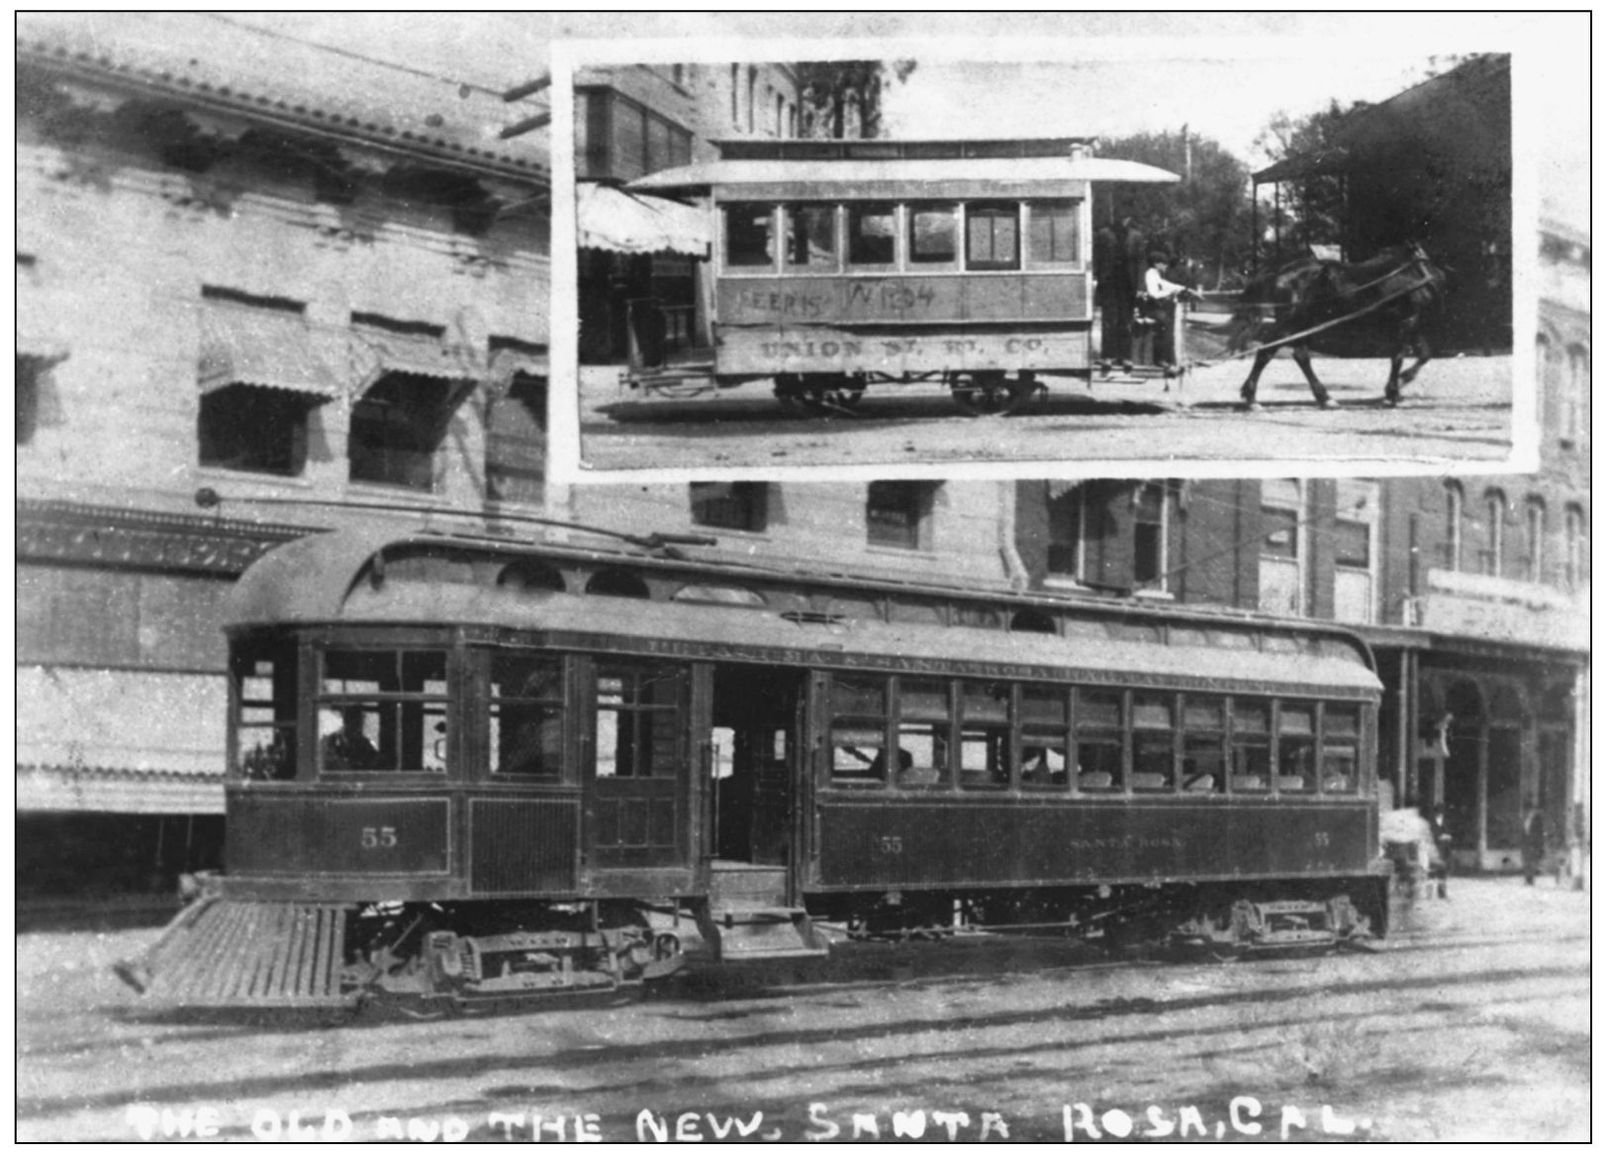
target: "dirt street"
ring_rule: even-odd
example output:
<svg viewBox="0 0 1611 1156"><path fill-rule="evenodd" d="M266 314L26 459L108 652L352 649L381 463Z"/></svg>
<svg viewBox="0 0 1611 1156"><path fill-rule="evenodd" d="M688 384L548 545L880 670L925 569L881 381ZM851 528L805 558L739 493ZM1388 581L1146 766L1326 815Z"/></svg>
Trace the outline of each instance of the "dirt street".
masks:
<svg viewBox="0 0 1611 1156"><path fill-rule="evenodd" d="M1067 1139L1107 1138L1457 1140L1585 1140L1589 1126L1589 904L1587 894L1512 880L1454 880L1451 901L1419 900L1403 930L1376 951L1222 964L1103 960L1084 948L1023 943L857 946L830 962L677 982L646 997L419 1022L370 1014L337 1020L143 1019L107 967L155 932L23 934L18 941L18 1138L31 1141L187 1138L688 1139Z"/></svg>
<svg viewBox="0 0 1611 1156"><path fill-rule="evenodd" d="M1161 380L1057 381L1043 398L1015 415L974 418L960 412L940 384L872 385L850 413L816 417L782 406L764 381L685 400L644 399L621 388L616 368L583 367L580 388L581 462L590 470L801 467L993 462L1287 461L1403 464L1442 461L1500 461L1511 445L1511 357L1470 357L1433 361L1405 391L1402 405L1391 410L1381 404L1386 361L1316 358L1315 366L1341 408L1319 410L1295 363L1283 356L1268 367L1260 387L1261 413L1243 413L1236 405L1245 362L1197 369L1166 391Z"/></svg>

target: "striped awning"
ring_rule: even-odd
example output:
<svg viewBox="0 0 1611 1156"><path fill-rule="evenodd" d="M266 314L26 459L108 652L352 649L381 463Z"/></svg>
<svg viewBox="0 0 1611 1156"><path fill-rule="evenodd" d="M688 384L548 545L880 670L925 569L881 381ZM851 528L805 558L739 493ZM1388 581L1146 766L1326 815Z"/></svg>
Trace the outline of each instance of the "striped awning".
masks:
<svg viewBox="0 0 1611 1156"><path fill-rule="evenodd" d="M702 258L709 254L711 237L708 216L699 209L659 197L624 192L608 186L584 182L577 184L577 215L578 243L579 247L635 254L671 252Z"/></svg>
<svg viewBox="0 0 1611 1156"><path fill-rule="evenodd" d="M371 380L377 373L397 373L455 381L480 381L486 374L470 350L431 335L402 333L361 325L353 328L353 339L359 350L359 362L369 364Z"/></svg>
<svg viewBox="0 0 1611 1156"><path fill-rule="evenodd" d="M84 668L21 665L16 668L16 743L18 806L24 810L74 810L153 813L221 809L228 685L222 675L177 674Z"/></svg>
<svg viewBox="0 0 1611 1156"><path fill-rule="evenodd" d="M226 306L212 306L202 313L198 385L203 396L229 386L241 385L299 393L321 401L329 401L342 393L339 348L334 338L317 336L300 315Z"/></svg>

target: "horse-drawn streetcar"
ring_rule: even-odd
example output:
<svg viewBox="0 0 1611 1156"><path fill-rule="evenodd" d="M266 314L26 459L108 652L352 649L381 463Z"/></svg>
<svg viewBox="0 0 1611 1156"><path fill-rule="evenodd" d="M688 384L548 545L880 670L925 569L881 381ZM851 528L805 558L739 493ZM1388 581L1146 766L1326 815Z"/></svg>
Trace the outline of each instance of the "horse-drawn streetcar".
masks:
<svg viewBox="0 0 1611 1156"><path fill-rule="evenodd" d="M1095 157L1088 139L974 141L802 140L721 142L719 160L657 172L632 183L631 190L696 199L710 215L712 246L694 306L697 357L670 363L658 346L667 322L654 301L638 302L632 328L637 350L626 384L647 393L670 395L770 378L779 399L829 410L852 406L870 385L942 381L969 412L1000 412L1018 407L1049 378L1089 378L1093 359L1092 190L1096 182L1173 183L1177 175L1141 163Z"/></svg>

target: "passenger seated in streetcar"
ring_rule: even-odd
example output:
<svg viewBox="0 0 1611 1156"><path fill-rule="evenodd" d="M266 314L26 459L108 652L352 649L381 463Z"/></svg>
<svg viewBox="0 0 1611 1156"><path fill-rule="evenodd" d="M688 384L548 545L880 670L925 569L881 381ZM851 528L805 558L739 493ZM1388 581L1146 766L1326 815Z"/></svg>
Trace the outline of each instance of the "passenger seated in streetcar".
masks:
<svg viewBox="0 0 1611 1156"><path fill-rule="evenodd" d="M342 728L323 737L321 745L323 765L326 769L345 770L373 769L379 763L379 753L364 732L365 712L362 706L350 705L342 708Z"/></svg>
<svg viewBox="0 0 1611 1156"><path fill-rule="evenodd" d="M282 732L275 729L267 746L260 742L242 757L242 767L247 778L255 780L280 780L294 778L294 767L291 751Z"/></svg>

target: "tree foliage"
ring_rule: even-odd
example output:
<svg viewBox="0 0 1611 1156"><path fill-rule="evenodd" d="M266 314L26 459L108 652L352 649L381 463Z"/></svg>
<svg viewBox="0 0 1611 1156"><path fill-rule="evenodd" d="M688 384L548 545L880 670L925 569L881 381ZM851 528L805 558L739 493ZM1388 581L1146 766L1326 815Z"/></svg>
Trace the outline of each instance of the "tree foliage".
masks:
<svg viewBox="0 0 1611 1156"><path fill-rule="evenodd" d="M1307 252L1310 245L1337 245L1343 241L1344 189L1341 176L1317 173L1278 183L1279 212L1274 203L1262 211L1269 229L1263 240L1267 255L1277 262ZM1296 117L1281 111L1272 116L1254 143L1271 164L1303 158L1322 159L1338 150L1337 134L1349 113L1334 99L1328 106L1314 113Z"/></svg>
<svg viewBox="0 0 1611 1156"><path fill-rule="evenodd" d="M1184 127L1179 132L1147 133L1098 141L1097 156L1137 161L1179 174L1180 183L1152 185L1101 184L1094 208L1097 225L1131 216L1150 248L1165 251L1172 259L1193 263L1206 283L1218 287L1236 284L1250 262L1252 244L1249 168L1216 142Z"/></svg>
<svg viewBox="0 0 1611 1156"><path fill-rule="evenodd" d="M816 138L877 137L882 129L882 96L889 86L904 82L918 65L913 59L892 61L831 61L798 63L794 65L801 93L801 136Z"/></svg>

